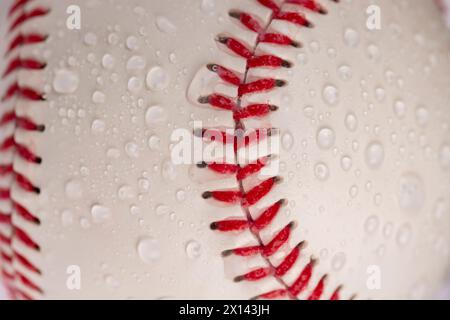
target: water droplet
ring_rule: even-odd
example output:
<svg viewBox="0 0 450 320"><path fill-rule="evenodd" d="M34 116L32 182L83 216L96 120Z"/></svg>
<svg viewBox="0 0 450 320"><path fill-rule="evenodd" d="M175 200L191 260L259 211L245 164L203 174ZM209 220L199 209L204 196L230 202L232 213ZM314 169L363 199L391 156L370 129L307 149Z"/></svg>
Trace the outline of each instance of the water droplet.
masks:
<svg viewBox="0 0 450 320"><path fill-rule="evenodd" d="M424 186L421 178L414 173L405 173L400 177L398 187L397 195L398 203L401 209L405 211L412 212L418 212L423 207L425 200L425 195Z"/></svg>
<svg viewBox="0 0 450 320"><path fill-rule="evenodd" d="M91 207L91 213L93 220L94 223L103 223L111 218L112 215L110 209L106 207L102 206L98 204L96 204Z"/></svg>
<svg viewBox="0 0 450 320"><path fill-rule="evenodd" d="M130 92L135 93L139 92L143 87L143 82L140 78L136 77L131 77L128 82L128 88Z"/></svg>
<svg viewBox="0 0 450 320"><path fill-rule="evenodd" d="M181 202L185 201L186 197L186 192L182 189L181 189L176 192L176 199L180 202Z"/></svg>
<svg viewBox="0 0 450 320"><path fill-rule="evenodd" d="M372 234L375 233L379 226L379 219L377 216L373 215L367 218L364 224L364 228L365 230L368 234Z"/></svg>
<svg viewBox="0 0 450 320"><path fill-rule="evenodd" d="M126 40L126 46L129 50L134 51L138 50L139 48L139 43L138 39L134 36L129 36Z"/></svg>
<svg viewBox="0 0 450 320"><path fill-rule="evenodd" d="M111 275L105 275L104 280L107 285L111 287L116 288L120 286L120 282L114 277Z"/></svg>
<svg viewBox="0 0 450 320"><path fill-rule="evenodd" d="M97 119L93 121L91 127L92 132L98 134L104 132L106 126L104 121L99 119Z"/></svg>
<svg viewBox="0 0 450 320"><path fill-rule="evenodd" d="M282 145L284 149L288 151L292 148L294 141L294 139L291 133L289 132L285 132L282 136Z"/></svg>
<svg viewBox="0 0 450 320"><path fill-rule="evenodd" d="M79 83L79 79L78 75L74 72L64 69L60 69L55 72L55 76L53 82L53 87L56 93L67 94L75 92L77 90Z"/></svg>
<svg viewBox="0 0 450 320"><path fill-rule="evenodd" d="M65 192L68 198L75 199L81 199L83 195L83 186L81 181L74 179L69 181L68 181L65 186Z"/></svg>
<svg viewBox="0 0 450 320"><path fill-rule="evenodd" d="M439 160L441 167L445 170L450 169L450 144L445 144L441 146L439 153Z"/></svg>
<svg viewBox="0 0 450 320"><path fill-rule="evenodd" d="M319 129L319 130L317 134L317 142L319 147L323 149L329 149L334 146L335 140L335 134L334 132L331 128L326 127Z"/></svg>
<svg viewBox="0 0 450 320"><path fill-rule="evenodd" d="M377 87L375 90L375 97L378 102L383 102L385 100L386 94L385 89L380 87Z"/></svg>
<svg viewBox="0 0 450 320"><path fill-rule="evenodd" d="M113 69L114 65L115 65L115 61L112 55L108 54L105 54L102 59L102 66L106 69Z"/></svg>
<svg viewBox="0 0 450 320"><path fill-rule="evenodd" d="M200 257L202 253L201 247L200 243L194 240L189 240L191 241L188 241L185 248L187 256L191 259L196 259Z"/></svg>
<svg viewBox="0 0 450 320"><path fill-rule="evenodd" d="M107 151L107 157L115 159L118 159L120 156L120 151L118 149L114 148L109 148Z"/></svg>
<svg viewBox="0 0 450 320"><path fill-rule="evenodd" d="M351 68L347 65L341 65L338 69L338 73L341 80L346 81L350 80L352 77L352 72Z"/></svg>
<svg viewBox="0 0 450 320"><path fill-rule="evenodd" d="M122 185L118 190L118 195L119 199L124 200L131 199L135 197L135 194L132 187L128 185Z"/></svg>
<svg viewBox="0 0 450 320"><path fill-rule="evenodd" d="M308 117L306 118L312 119L314 117L315 111L313 106L307 106L303 109L305 117Z"/></svg>
<svg viewBox="0 0 450 320"><path fill-rule="evenodd" d="M354 198L358 195L358 191L359 191L357 186L356 185L352 185L349 190L349 193L350 197Z"/></svg>
<svg viewBox="0 0 450 320"><path fill-rule="evenodd" d="M342 269L344 266L346 262L346 257L345 253L341 252L339 252L333 256L331 263L332 268L337 271Z"/></svg>
<svg viewBox="0 0 450 320"><path fill-rule="evenodd" d="M168 73L162 68L158 66L155 66L148 71L146 78L146 83L149 89L155 91L161 91L167 88L170 82L170 77Z"/></svg>
<svg viewBox="0 0 450 320"><path fill-rule="evenodd" d="M164 33L172 34L176 32L177 30L176 26L167 18L163 16L158 16L156 19L156 25L159 30Z"/></svg>
<svg viewBox="0 0 450 320"><path fill-rule="evenodd" d="M146 238L141 238L138 242L137 247L137 251L139 256L142 261L148 264L152 264L156 262L160 257L161 255L159 242L156 239L148 237L144 237Z"/></svg>
<svg viewBox="0 0 450 320"><path fill-rule="evenodd" d="M95 91L92 96L92 101L97 104L101 104L105 103L106 97L104 93L99 91Z"/></svg>
<svg viewBox="0 0 450 320"><path fill-rule="evenodd" d="M383 230L383 234L385 238L390 238L393 232L394 227L392 223L390 222L388 222L384 225Z"/></svg>
<svg viewBox="0 0 450 320"><path fill-rule="evenodd" d="M108 35L108 43L112 45L117 45L117 44L119 40L119 38L117 34L113 33L112 33Z"/></svg>
<svg viewBox="0 0 450 320"><path fill-rule="evenodd" d="M214 11L215 9L215 1L213 0L202 0L201 3L201 9L202 11L210 13Z"/></svg>
<svg viewBox="0 0 450 320"><path fill-rule="evenodd" d="M170 181L174 181L176 179L177 175L176 168L172 162L171 160L167 160L163 162L161 171L163 178Z"/></svg>
<svg viewBox="0 0 450 320"><path fill-rule="evenodd" d="M165 123L167 119L167 113L165 109L164 110L161 106L155 105L157 106L152 106L147 109L145 117L147 125L152 126L158 124Z"/></svg>
<svg viewBox="0 0 450 320"><path fill-rule="evenodd" d="M345 44L351 47L354 47L358 45L359 41L359 35L357 31L351 28L346 28L344 32L344 40Z"/></svg>
<svg viewBox="0 0 450 320"><path fill-rule="evenodd" d="M434 206L433 214L434 218L438 221L442 219L443 217L448 216L449 212L449 207L447 203L444 198L439 198L436 202Z"/></svg>
<svg viewBox="0 0 450 320"><path fill-rule="evenodd" d="M156 215L160 216L165 215L169 215L171 213L171 209L167 205L161 204L156 206L155 211Z"/></svg>
<svg viewBox="0 0 450 320"><path fill-rule="evenodd" d="M325 103L331 106L335 106L339 101L339 92L337 88L335 86L331 85L328 85L324 87L322 95Z"/></svg>
<svg viewBox="0 0 450 320"><path fill-rule="evenodd" d="M407 245L410 241L412 237L412 230L411 226L407 223L403 225L398 229L396 237L397 244L402 247Z"/></svg>
<svg viewBox="0 0 450 320"><path fill-rule="evenodd" d="M384 160L384 149L381 143L377 141L374 141L369 144L366 148L365 153L365 157L366 163L370 168L374 169L378 169L382 164Z"/></svg>
<svg viewBox="0 0 450 320"><path fill-rule="evenodd" d="M357 129L358 125L358 121L356 115L352 112L348 112L345 118L345 125L348 130L353 132Z"/></svg>
<svg viewBox="0 0 450 320"><path fill-rule="evenodd" d="M160 138L158 137L159 136L153 135L149 137L148 141L148 145L151 151L156 151L160 149Z"/></svg>
<svg viewBox="0 0 450 320"><path fill-rule="evenodd" d="M132 142L128 142L127 144L126 142L125 148L126 154L131 158L138 158L139 156L139 147L136 143Z"/></svg>
<svg viewBox="0 0 450 320"><path fill-rule="evenodd" d="M348 156L343 156L341 159L341 166L344 171L349 171L351 169L352 165L352 158Z"/></svg>
<svg viewBox="0 0 450 320"><path fill-rule="evenodd" d="M137 71L142 70L144 69L146 65L146 61L144 57L140 56L133 56L128 59L126 67L129 72Z"/></svg>
<svg viewBox="0 0 450 320"><path fill-rule="evenodd" d="M327 165L323 163L317 163L314 169L315 175L319 181L326 181L329 177L329 169Z"/></svg>
<svg viewBox="0 0 450 320"><path fill-rule="evenodd" d="M138 180L138 186L140 191L143 192L148 192L150 188L150 182L149 180L145 178L142 178Z"/></svg>
<svg viewBox="0 0 450 320"><path fill-rule="evenodd" d="M61 214L61 222L64 227L67 227L73 224L73 213L69 210L65 209Z"/></svg>
<svg viewBox="0 0 450 320"><path fill-rule="evenodd" d="M406 107L405 103L401 100L396 100L393 107L394 109L394 113L399 119L403 119L405 117L406 113Z"/></svg>
<svg viewBox="0 0 450 320"><path fill-rule="evenodd" d="M87 33L84 37L84 43L89 46L95 46L97 43L97 36L93 33Z"/></svg>
<svg viewBox="0 0 450 320"><path fill-rule="evenodd" d="M418 125L422 127L426 126L429 120L429 112L425 107L421 106L422 107L418 107L416 111L416 120Z"/></svg>

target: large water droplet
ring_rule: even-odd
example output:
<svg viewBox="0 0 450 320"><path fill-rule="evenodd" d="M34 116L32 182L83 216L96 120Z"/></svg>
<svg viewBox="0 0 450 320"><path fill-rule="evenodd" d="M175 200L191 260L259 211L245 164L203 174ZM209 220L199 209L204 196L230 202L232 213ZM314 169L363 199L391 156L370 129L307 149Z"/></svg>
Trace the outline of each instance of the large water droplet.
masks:
<svg viewBox="0 0 450 320"><path fill-rule="evenodd" d="M111 218L111 212L109 208L102 206L98 204L96 204L91 207L91 213L93 220L94 223L103 223Z"/></svg>
<svg viewBox="0 0 450 320"><path fill-rule="evenodd" d="M92 96L92 101L97 104L101 104L105 103L106 97L104 93L99 91L95 91Z"/></svg>
<svg viewBox="0 0 450 320"><path fill-rule="evenodd" d="M401 100L398 100L394 102L393 110L394 108L394 113L399 119L403 119L405 117L406 113L406 107L405 103Z"/></svg>
<svg viewBox="0 0 450 320"><path fill-rule="evenodd" d="M137 251L139 256L142 261L148 264L152 264L156 262L160 257L161 255L159 242L156 239L148 237L144 237L146 238L141 238L138 242L137 247Z"/></svg>
<svg viewBox="0 0 450 320"><path fill-rule="evenodd" d="M78 75L74 72L64 69L60 69L55 72L55 76L53 82L53 87L56 93L67 94L75 92L77 90L79 83L79 79Z"/></svg>
<svg viewBox="0 0 450 320"><path fill-rule="evenodd" d="M175 33L177 30L176 26L167 18L163 16L158 16L156 19L156 25L158 29L162 32L166 33L171 34Z"/></svg>
<svg viewBox="0 0 450 320"><path fill-rule="evenodd" d="M155 105L157 106L152 106L147 109L145 117L146 122L148 126L153 126L157 124L165 123L167 119L167 113L165 109L164 110L161 106Z"/></svg>
<svg viewBox="0 0 450 320"><path fill-rule="evenodd" d="M155 66L148 71L146 78L146 83L149 89L155 91L161 91L167 88L170 82L170 77L168 73L162 68L158 66Z"/></svg>
<svg viewBox="0 0 450 320"><path fill-rule="evenodd" d="M333 130L328 127L324 127L320 129L319 130L317 134L317 143L320 148L325 149L329 149L334 146L335 140L335 134Z"/></svg>
<svg viewBox="0 0 450 320"><path fill-rule="evenodd" d="M375 169L379 168L382 164L384 160L384 150L383 146L380 142L376 141L374 141L369 144L366 148L365 153L365 159L367 164L370 168Z"/></svg>
<svg viewBox="0 0 450 320"><path fill-rule="evenodd" d="M105 54L102 59L102 66L106 69L113 69L114 67L115 61L112 55L109 54Z"/></svg>
<svg viewBox="0 0 450 320"><path fill-rule="evenodd" d="M131 56L127 62L127 63L126 67L128 71L133 72L138 71L144 69L146 65L146 61L144 57L140 56Z"/></svg>

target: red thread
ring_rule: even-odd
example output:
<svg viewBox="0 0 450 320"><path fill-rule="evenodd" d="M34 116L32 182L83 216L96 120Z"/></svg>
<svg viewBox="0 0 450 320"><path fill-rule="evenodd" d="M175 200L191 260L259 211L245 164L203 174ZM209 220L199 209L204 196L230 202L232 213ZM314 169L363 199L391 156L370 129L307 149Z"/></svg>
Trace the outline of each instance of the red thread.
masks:
<svg viewBox="0 0 450 320"><path fill-rule="evenodd" d="M247 95L274 90L287 84L283 79L263 78L249 81L248 71L253 68L290 68L293 64L275 55L255 54L260 43L269 43L282 46L300 47L300 43L286 35L269 31L272 20L282 20L303 27L313 27L304 14L282 10L283 5L279 5L273 0L256 0L262 5L273 12L268 24L264 27L257 16L237 10L230 11L229 16L238 21L245 28L257 34L256 45L251 49L239 40L229 36L218 36L217 41L225 46L233 53L245 59L247 63L246 71L243 76L223 66L208 64L208 69L216 73L221 80L238 87L238 97L228 97L215 93L199 98L199 102L221 110L232 112L235 123L235 134L215 129L201 129L193 131L195 135L210 141L218 141L224 144L234 143L235 164L201 162L198 167L205 168L222 175L235 175L238 186L236 190L207 191L202 194L203 198L229 204L240 204L246 219L226 219L211 223L211 229L222 232L236 232L249 229L256 239L257 244L222 251L223 256L235 255L243 257L261 255L267 264L235 277L235 281L256 281L271 276L275 278L281 287L254 297L256 299L297 298L310 284L316 260L312 259L303 268L297 278L290 284L284 281L283 276L292 269L298 260L305 242L301 242L291 249L278 266L274 266L269 258L287 245L295 224L291 222L276 233L270 241L266 243L261 240L260 231L269 227L280 212L285 200L280 199L262 211L257 219L253 218L248 208L258 203L273 190L276 183L281 181L279 177L272 177L257 183L247 191L244 187L243 180L255 176L265 167L271 156L260 158L253 163L242 165L238 163L237 150L241 147L253 143L257 143L273 134L275 129L263 130L258 128L255 135L246 134L243 119L266 117L280 108L268 103L256 103L244 106L242 98ZM285 0L282 4L293 4L317 13L326 14L325 9L314 0ZM308 296L309 301L322 298L327 276L325 275L315 284ZM339 299L340 286L331 294L331 300Z"/></svg>
<svg viewBox="0 0 450 320"><path fill-rule="evenodd" d="M5 201L9 201L13 212L0 212L0 223L9 225L12 231L10 235L0 234L0 242L9 247L12 255L1 252L1 259L4 264L9 264L13 271L9 272L2 268L2 276L11 298L29 300L33 297L19 289L16 284L18 282L36 293L43 294L43 290L24 273L20 272L14 267L16 263L21 265L29 272L36 274L41 274L40 270L24 255L12 248L13 240L18 241L32 250L40 251L40 247L26 230L18 227L14 221L15 216L21 217L25 221L35 226L40 224L40 219L10 195L11 186L6 189L0 189L0 198ZM9 17L15 16L10 27L10 32L15 30L29 20L43 16L49 13L47 8L37 7L25 12L25 6L32 0L16 0L9 11ZM41 163L42 159L28 147L16 141L13 134L0 142L0 152L13 152L15 157L18 157L25 161L35 164ZM21 130L43 132L46 126L36 123L26 116L18 116L13 110L4 113L0 120L0 126L6 126L13 125L15 131ZM7 89L2 98L2 103L12 99L36 101L45 100L43 93L38 91L31 87L22 86L16 80ZM19 52L15 58L10 59L4 72L2 78L12 75L20 70L39 70L46 67L46 63L32 58L23 58ZM24 191L39 194L40 190L27 176L15 170L13 163L0 165L0 176L12 175L12 183ZM47 39L47 35L36 33L23 33L19 31L10 42L5 56L15 49L27 45L41 43Z"/></svg>

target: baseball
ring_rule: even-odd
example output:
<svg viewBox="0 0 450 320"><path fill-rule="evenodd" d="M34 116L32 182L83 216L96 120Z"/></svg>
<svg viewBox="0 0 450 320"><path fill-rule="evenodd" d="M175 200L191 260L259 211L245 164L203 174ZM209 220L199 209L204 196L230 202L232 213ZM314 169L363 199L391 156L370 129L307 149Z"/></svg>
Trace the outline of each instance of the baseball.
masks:
<svg viewBox="0 0 450 320"><path fill-rule="evenodd" d="M450 39L442 12L445 4L430 1L354 0L1 0L0 41L0 253L1 279L8 299L334 299L426 299L440 297L450 277Z"/></svg>

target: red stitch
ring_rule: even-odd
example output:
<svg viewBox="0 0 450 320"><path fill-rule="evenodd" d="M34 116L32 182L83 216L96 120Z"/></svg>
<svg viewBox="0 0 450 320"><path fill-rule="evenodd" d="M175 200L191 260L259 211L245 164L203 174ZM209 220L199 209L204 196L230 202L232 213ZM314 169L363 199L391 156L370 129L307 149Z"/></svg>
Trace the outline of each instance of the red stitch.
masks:
<svg viewBox="0 0 450 320"><path fill-rule="evenodd" d="M312 275L313 268L316 262L315 260L311 259L311 260L305 267L302 271L300 275L288 289L290 293L294 296L298 296L305 288L309 281Z"/></svg>
<svg viewBox="0 0 450 320"><path fill-rule="evenodd" d="M10 224L11 222L11 215L9 214L5 214L7 213L0 212L0 223L6 224Z"/></svg>
<svg viewBox="0 0 450 320"><path fill-rule="evenodd" d="M291 251L284 259L279 265L276 269L275 274L277 276L281 277L285 275L292 267L297 260L300 254L300 252L304 245L304 242L301 242L301 243L294 247Z"/></svg>
<svg viewBox="0 0 450 320"><path fill-rule="evenodd" d="M333 293L330 299L331 300L340 300L340 294L341 286L339 286Z"/></svg>
<svg viewBox="0 0 450 320"><path fill-rule="evenodd" d="M237 40L224 36L218 36L217 41L223 44L231 50L231 51L240 56L247 59L252 58L253 54L246 46Z"/></svg>
<svg viewBox="0 0 450 320"><path fill-rule="evenodd" d="M235 73L234 72L223 67L215 64L210 64L207 66L210 71L217 73L220 78L226 82L232 84L236 86L238 86L241 84L241 80L239 76Z"/></svg>
<svg viewBox="0 0 450 320"><path fill-rule="evenodd" d="M20 188L21 188L26 191L31 192L40 193L40 189L32 184L30 180L26 177L23 175L16 172L15 175L15 180Z"/></svg>
<svg viewBox="0 0 450 320"><path fill-rule="evenodd" d="M234 281L238 282L243 280L250 281L256 281L266 277L272 274L273 272L272 268L268 267L263 267L252 271L240 276L235 277Z"/></svg>
<svg viewBox="0 0 450 320"><path fill-rule="evenodd" d="M6 236L0 232L0 242L1 242L9 246L10 246L12 241L11 238Z"/></svg>
<svg viewBox="0 0 450 320"><path fill-rule="evenodd" d="M228 256L232 254L239 256L253 256L261 253L263 248L261 246L257 245L255 246L250 246L226 250L222 252L222 256Z"/></svg>
<svg viewBox="0 0 450 320"><path fill-rule="evenodd" d="M267 43L280 45L287 46L292 46L297 48L301 46L300 43L297 42L293 40L289 37L285 35L281 34L273 33L265 33L259 35L258 40L263 43Z"/></svg>
<svg viewBox="0 0 450 320"><path fill-rule="evenodd" d="M50 10L45 8L38 7L28 12L24 12L14 20L10 27L8 32L11 32L24 23L29 20L35 18L44 16L48 14Z"/></svg>
<svg viewBox="0 0 450 320"><path fill-rule="evenodd" d="M15 238L16 238L31 249L39 251L40 249L39 245L32 239L31 238L26 232L19 228L20 227L15 226L14 229L14 234Z"/></svg>
<svg viewBox="0 0 450 320"><path fill-rule="evenodd" d="M0 176L3 176L9 174L13 172L13 168L12 164L9 164L5 165L0 165Z"/></svg>
<svg viewBox="0 0 450 320"><path fill-rule="evenodd" d="M230 17L232 17L239 20L244 26L250 30L255 32L258 33L263 31L263 28L259 22L259 21L250 15L249 14L234 10L229 12Z"/></svg>
<svg viewBox="0 0 450 320"><path fill-rule="evenodd" d="M14 4L11 7L8 14L10 16L23 7L29 2L33 0L16 0Z"/></svg>
<svg viewBox="0 0 450 320"><path fill-rule="evenodd" d="M312 23L308 21L304 15L300 13L294 12L279 12L274 15L274 19L287 21L300 26L311 27L312 27Z"/></svg>
<svg viewBox="0 0 450 320"><path fill-rule="evenodd" d="M25 267L29 270L37 274L41 274L41 271L35 266L25 257L19 253L15 251L14 252L14 259L15 259Z"/></svg>
<svg viewBox="0 0 450 320"><path fill-rule="evenodd" d="M277 289L257 296L252 298L252 300L261 299L273 299L282 298L288 295L288 291L285 289Z"/></svg>
<svg viewBox="0 0 450 320"><path fill-rule="evenodd" d="M244 83L239 86L238 93L240 97L241 97L248 94L256 93L266 91L273 89L277 87L282 87L286 85L286 81L282 80L272 79L261 79L256 81L248 83Z"/></svg>
<svg viewBox="0 0 450 320"><path fill-rule="evenodd" d="M32 281L29 278L17 271L16 270L16 275L22 284L31 289L40 293L42 293L42 290Z"/></svg>
<svg viewBox="0 0 450 320"><path fill-rule="evenodd" d="M326 14L327 12L320 4L313 0L286 0L286 3L290 4L294 4L310 10L316 12L323 14ZM332 0L336 2L338 1L336 0Z"/></svg>
<svg viewBox="0 0 450 320"><path fill-rule="evenodd" d="M0 200L6 200L10 199L10 190L9 188L5 189L6 188L0 188Z"/></svg>
<svg viewBox="0 0 450 320"><path fill-rule="evenodd" d="M242 197L242 195L240 191L236 191L232 190L230 191L210 191L204 192L202 196L203 196L204 199L212 198L217 201L226 203L233 204L237 203Z"/></svg>
<svg viewBox="0 0 450 320"><path fill-rule="evenodd" d="M198 101L203 104L209 104L220 109L227 110L232 110L236 108L236 104L232 99L219 94L213 94L206 97L199 97Z"/></svg>
<svg viewBox="0 0 450 320"><path fill-rule="evenodd" d="M229 164L215 163L207 164L206 162L202 162L197 165L198 167L203 168L207 167L211 170L217 173L222 174L233 174L237 172L239 168L237 165Z"/></svg>
<svg viewBox="0 0 450 320"><path fill-rule="evenodd" d="M311 294L308 298L308 300L319 300L323 292L324 288L324 284L327 277L328 276L324 275L316 286Z"/></svg>
<svg viewBox="0 0 450 320"><path fill-rule="evenodd" d="M40 224L40 219L35 216L28 210L24 207L18 203L13 201L12 204L14 211L24 219L28 221L32 222L36 224Z"/></svg>
<svg viewBox="0 0 450 320"><path fill-rule="evenodd" d="M256 203L269 193L275 184L276 183L281 181L281 178L277 177L273 177L266 180L251 189L251 190L246 193L243 199L242 204L244 207L250 206Z"/></svg>
<svg viewBox="0 0 450 320"><path fill-rule="evenodd" d="M47 39L47 35L44 35L35 33L25 34L19 33L10 43L10 44L5 54L5 56L6 56L16 48L22 46L28 45L35 44L45 41Z"/></svg>
<svg viewBox="0 0 450 320"><path fill-rule="evenodd" d="M1 252L1 256L2 260L8 263L12 263L13 259L13 257L3 252Z"/></svg>
<svg viewBox="0 0 450 320"><path fill-rule="evenodd" d="M269 207L265 210L263 212L254 223L252 227L254 228L255 232L258 232L263 229L271 223L276 215L277 215L281 207L285 202L283 199L278 201Z"/></svg>
<svg viewBox="0 0 450 320"><path fill-rule="evenodd" d="M263 256L268 257L272 256L275 253L287 242L290 236L292 228L294 227L294 223L290 223L280 231L279 232L269 243L265 245L262 252Z"/></svg>
<svg viewBox="0 0 450 320"><path fill-rule="evenodd" d="M250 164L244 167L239 167L238 171L237 172L236 178L240 181L250 176L259 172L263 168L264 168L270 156L269 156L257 160L255 164Z"/></svg>
<svg viewBox="0 0 450 320"><path fill-rule="evenodd" d="M24 87L20 86L17 82L15 82L8 88L2 99L2 102L4 102L15 96L27 100L35 100L33 101L41 100L45 100L42 93L40 93L34 89L29 87Z"/></svg>
<svg viewBox="0 0 450 320"><path fill-rule="evenodd" d="M224 220L222 221L212 222L210 226L212 230L216 230L224 232L236 231L240 231L248 228L249 224L247 220Z"/></svg>
<svg viewBox="0 0 450 320"><path fill-rule="evenodd" d="M3 75L3 79L4 78L13 72L22 69L36 70L45 68L46 64L35 59L23 59L19 57L18 57L10 61L10 62Z"/></svg>
<svg viewBox="0 0 450 320"><path fill-rule="evenodd" d="M263 56L258 56L252 57L247 60L247 68L270 67L283 67L288 68L293 67L291 63L276 56L270 55L261 55Z"/></svg>
<svg viewBox="0 0 450 320"><path fill-rule="evenodd" d="M274 12L276 13L277 12L281 9L280 8L276 3L275 1L271 0L258 0L259 3L264 6L270 9Z"/></svg>
<svg viewBox="0 0 450 320"><path fill-rule="evenodd" d="M250 105L245 108L240 109L234 112L233 117L236 120L241 120L249 118L257 117L261 117L265 116L269 113L278 110L278 107L273 105L267 104L252 104L254 105Z"/></svg>

